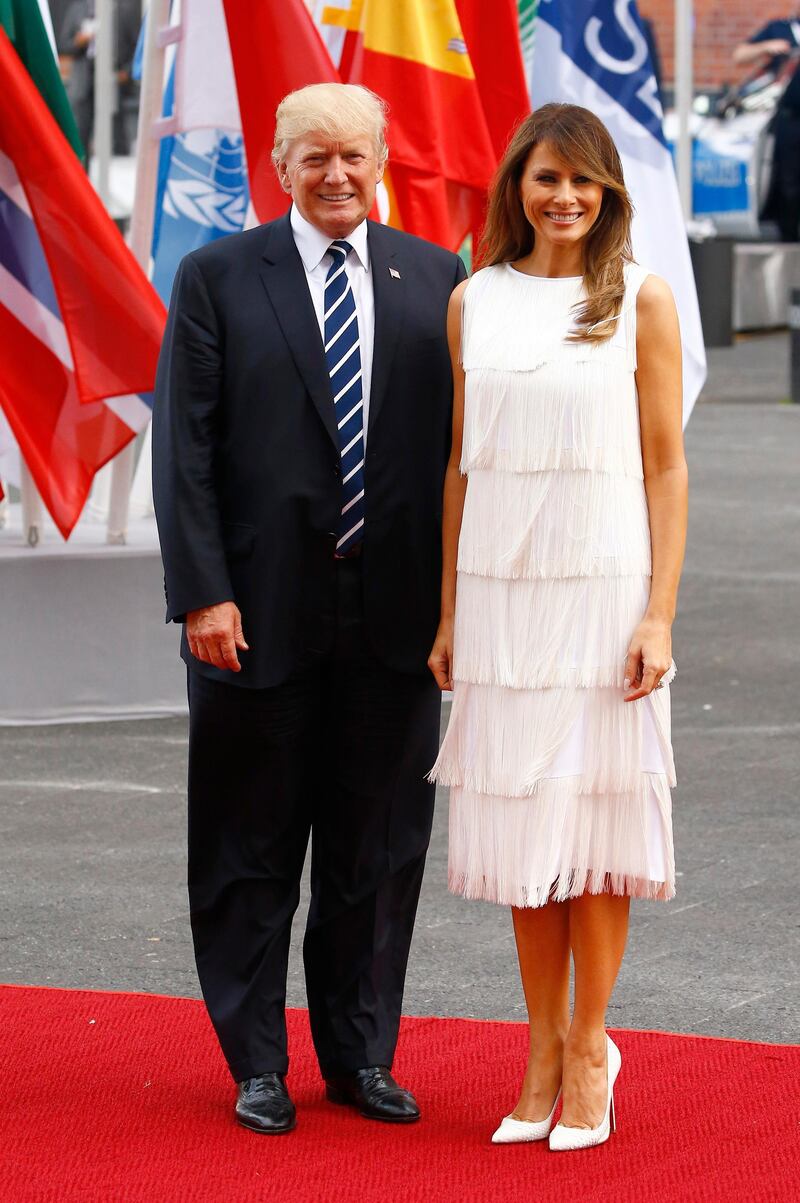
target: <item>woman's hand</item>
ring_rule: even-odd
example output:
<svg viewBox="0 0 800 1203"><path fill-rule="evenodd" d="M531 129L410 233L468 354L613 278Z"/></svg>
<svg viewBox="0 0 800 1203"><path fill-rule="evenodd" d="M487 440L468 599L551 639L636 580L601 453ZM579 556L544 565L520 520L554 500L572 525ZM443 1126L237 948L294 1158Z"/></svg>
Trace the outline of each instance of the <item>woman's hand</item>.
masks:
<svg viewBox="0 0 800 1203"><path fill-rule="evenodd" d="M644 619L637 628L630 643L625 664L624 701L629 702L642 698L657 688L662 677L671 666L671 623L664 620Z"/></svg>
<svg viewBox="0 0 800 1203"><path fill-rule="evenodd" d="M439 626L432 650L427 662L440 690L452 690L453 686L452 677L453 650L453 620L442 620Z"/></svg>

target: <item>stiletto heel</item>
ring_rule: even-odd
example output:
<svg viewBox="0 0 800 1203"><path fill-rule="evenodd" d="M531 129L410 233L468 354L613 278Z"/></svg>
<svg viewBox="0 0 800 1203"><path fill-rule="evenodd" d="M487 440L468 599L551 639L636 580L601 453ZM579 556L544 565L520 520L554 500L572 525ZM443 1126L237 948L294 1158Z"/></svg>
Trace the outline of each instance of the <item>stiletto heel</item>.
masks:
<svg viewBox="0 0 800 1203"><path fill-rule="evenodd" d="M503 1118L500 1125L494 1133L491 1139L492 1143L500 1144L509 1143L523 1143L543 1140L547 1138L551 1131L553 1119L561 1097L560 1088L550 1113L543 1121L526 1121L518 1120L510 1115Z"/></svg>
<svg viewBox="0 0 800 1203"><path fill-rule="evenodd" d="M559 1122L549 1134L549 1149L556 1151L565 1151L591 1147L601 1144L608 1140L612 1130L616 1131L616 1124L613 1095L615 1082L621 1067L621 1054L612 1040L606 1034L607 1048L607 1099L603 1120L597 1128L589 1129L567 1127Z"/></svg>

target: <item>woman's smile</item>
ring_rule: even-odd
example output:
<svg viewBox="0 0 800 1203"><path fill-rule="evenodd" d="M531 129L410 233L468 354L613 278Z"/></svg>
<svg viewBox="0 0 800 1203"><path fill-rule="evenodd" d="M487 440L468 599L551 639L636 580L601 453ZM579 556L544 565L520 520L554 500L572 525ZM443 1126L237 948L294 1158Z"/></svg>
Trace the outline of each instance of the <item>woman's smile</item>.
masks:
<svg viewBox="0 0 800 1203"><path fill-rule="evenodd" d="M551 220L561 224L572 224L584 215L582 211L578 211L565 213L552 211L545 211L545 216Z"/></svg>

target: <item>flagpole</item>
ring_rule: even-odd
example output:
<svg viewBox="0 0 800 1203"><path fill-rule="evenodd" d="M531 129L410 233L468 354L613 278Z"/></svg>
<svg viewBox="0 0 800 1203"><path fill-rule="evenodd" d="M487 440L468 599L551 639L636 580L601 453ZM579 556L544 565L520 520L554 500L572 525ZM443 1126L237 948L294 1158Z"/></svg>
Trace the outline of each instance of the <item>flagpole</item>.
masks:
<svg viewBox="0 0 800 1203"><path fill-rule="evenodd" d="M144 272L149 278L160 140L155 126L161 116L164 64L164 43L159 35L169 22L169 0L151 0L146 22L136 148L136 170L134 200L127 244ZM113 459L107 533L108 544L122 544L126 543L135 452L134 439Z"/></svg>
<svg viewBox="0 0 800 1203"><path fill-rule="evenodd" d="M675 0L675 106L678 118L678 134L676 156L676 167L682 211L687 222L693 217L693 179L692 138L690 122L694 96L693 61L693 0Z"/></svg>
<svg viewBox="0 0 800 1203"><path fill-rule="evenodd" d="M109 208L111 198L110 181L110 166L112 151L112 128L114 105L114 7L111 0L96 0L95 11L97 26L95 35L93 148L97 174L97 190L105 206Z"/></svg>
<svg viewBox="0 0 800 1203"><path fill-rule="evenodd" d="M32 548L36 547L40 541L43 522L43 503L31 473L23 457L20 454L20 487L23 536L28 545Z"/></svg>

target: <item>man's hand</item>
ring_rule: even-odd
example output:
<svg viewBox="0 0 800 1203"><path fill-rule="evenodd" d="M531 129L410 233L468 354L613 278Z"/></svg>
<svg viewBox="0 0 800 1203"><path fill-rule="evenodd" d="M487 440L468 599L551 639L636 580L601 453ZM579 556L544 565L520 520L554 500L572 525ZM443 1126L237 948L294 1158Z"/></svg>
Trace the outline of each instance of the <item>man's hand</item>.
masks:
<svg viewBox="0 0 800 1203"><path fill-rule="evenodd" d="M241 667L236 650L249 650L242 629L241 613L233 601L218 604L187 613L186 632L190 651L195 658L213 665L219 669L239 672Z"/></svg>

